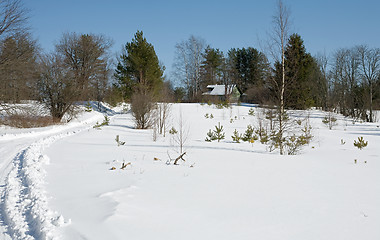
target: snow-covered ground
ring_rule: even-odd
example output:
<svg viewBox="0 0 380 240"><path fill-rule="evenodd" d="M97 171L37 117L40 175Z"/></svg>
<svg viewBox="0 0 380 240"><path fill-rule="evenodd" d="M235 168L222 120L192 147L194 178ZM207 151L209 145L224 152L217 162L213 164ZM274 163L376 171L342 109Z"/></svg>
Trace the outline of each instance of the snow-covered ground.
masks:
<svg viewBox="0 0 380 240"><path fill-rule="evenodd" d="M0 129L1 179L1 223L3 231L2 239L163 239L167 240L176 239L289 239L293 240L316 239L358 239L371 240L380 239L380 174L380 124L354 123L338 115L338 124L332 131L322 124L324 113L316 110L295 112L294 115L310 116L314 139L296 156L281 156L276 152L268 152L266 146L259 143L234 143L230 137L236 128L241 134L249 124L257 125L258 108L254 107L256 116L247 115L251 106L235 106L231 109L218 109L214 106L195 104L176 104L172 107L169 128L173 126L178 130L178 121L181 111L184 128L189 130L188 139L185 145L186 161L177 166L165 164L169 157L174 158L178 156L172 135L158 136L157 141L153 141L152 130L135 130L131 113L111 115L110 125L96 129L92 128L95 121L102 121L102 114L94 112L84 114L75 123L35 130L31 133L10 134L8 130ZM205 142L206 133L220 122L224 127L227 138L219 142ZM370 143L362 150L358 150L352 142L361 135ZM119 146L115 142L116 134L126 144ZM119 169L123 163L131 163L123 170ZM206 114L213 114L214 118L204 118Z"/></svg>
<svg viewBox="0 0 380 240"><path fill-rule="evenodd" d="M4 126L0 126L0 189L1 196L0 213L0 239L50 239L56 236L55 231L56 227L60 225L63 218L57 213L49 209L45 185L45 167L49 160L43 153L46 147L47 147L58 139L69 136L89 128L90 126L103 119L103 114L96 112L84 113L79 115L79 119L73 120L69 124L52 126L42 128L24 129L16 129Z"/></svg>

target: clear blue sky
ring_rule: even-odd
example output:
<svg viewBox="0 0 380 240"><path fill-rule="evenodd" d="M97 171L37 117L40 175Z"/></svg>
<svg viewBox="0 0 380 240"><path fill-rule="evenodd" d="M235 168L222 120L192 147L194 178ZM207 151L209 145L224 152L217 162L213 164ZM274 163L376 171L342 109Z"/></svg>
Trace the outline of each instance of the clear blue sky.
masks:
<svg viewBox="0 0 380 240"><path fill-rule="evenodd" d="M137 30L142 30L148 41L154 45L158 57L170 72L174 56L175 44L186 39L192 34L202 38L213 47L226 51L233 47L239 48L251 46L260 49L258 38L264 42L272 26L272 18L275 8L276 0L262 1L249 0L217 1L198 0L188 1L175 0L171 1L143 0L128 1L118 0L67 0L63 1L55 0L25 0L26 7L30 9L30 23L33 35L45 51L54 50L54 44L58 42L63 32L91 33L102 34L113 39L114 43L112 50L116 56L126 42L130 42ZM346 0L320 0L316 1L300 0L283 0L291 8L292 32L297 32L304 39L306 48L312 55L322 52L329 54L342 47L351 47L358 44L367 44L372 47L380 47L380 0L361 0L354 1Z"/></svg>

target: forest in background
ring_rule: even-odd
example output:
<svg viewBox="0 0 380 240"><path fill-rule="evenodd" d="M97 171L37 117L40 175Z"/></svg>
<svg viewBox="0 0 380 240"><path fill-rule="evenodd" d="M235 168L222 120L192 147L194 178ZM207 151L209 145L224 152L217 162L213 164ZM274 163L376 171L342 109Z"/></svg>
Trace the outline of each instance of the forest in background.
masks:
<svg viewBox="0 0 380 240"><path fill-rule="evenodd" d="M201 94L207 91L207 85L220 84L227 86L236 85L243 94L241 101L277 107L280 123L287 109L306 109L314 107L370 122L375 121L373 111L380 108L380 49L362 45L338 49L329 55L321 54L314 56L309 53L301 36L290 31L289 12L285 3L279 1L273 15L273 28L267 38L268 45L262 51L256 47L232 48L225 53L208 43L203 39L192 35L187 39L178 42L175 47L175 59L172 73L166 74L164 63L160 62L153 45L145 38L142 31L137 31L133 39L126 43L116 60L111 57L112 38L97 34L68 32L63 33L55 47L54 51L47 53L39 47L37 42L28 28L28 11L21 0L1 0L0 5L0 97L1 114L11 115L14 111L9 103L19 103L25 100L35 100L47 105L53 122L61 121L62 117L79 101L103 101L113 104L124 101L134 103L140 109L150 109L153 102L196 102L209 101ZM230 96L226 94L225 100L228 105Z"/></svg>

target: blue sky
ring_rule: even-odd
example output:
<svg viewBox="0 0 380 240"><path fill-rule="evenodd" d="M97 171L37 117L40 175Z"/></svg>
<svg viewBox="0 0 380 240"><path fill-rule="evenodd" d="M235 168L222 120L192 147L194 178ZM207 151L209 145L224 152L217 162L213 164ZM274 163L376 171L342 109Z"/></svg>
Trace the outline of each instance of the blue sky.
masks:
<svg viewBox="0 0 380 240"><path fill-rule="evenodd" d="M154 45L157 55L167 68L168 76L173 62L175 44L186 39L192 34L202 38L213 47L226 51L231 48L254 47L260 49L259 40L264 42L268 39L267 34L272 28L272 18L275 8L276 0L264 1L247 1L243 0L217 1L198 0L188 1L161 1L139 0L133 1L111 0L106 1L96 0L30 0L25 2L26 6L30 11L30 23L33 35L44 50L49 51L54 49L54 44L58 42L63 32L70 32L103 34L115 41L112 50L116 54L125 43L130 41L137 30L142 30L148 41ZM351 47L358 44L367 44L372 47L380 47L380 1L376 0L351 1L347 0L320 0L316 1L298 0L283 0L291 8L292 31L301 35L305 42L306 49L313 55L323 51L329 54L342 47Z"/></svg>

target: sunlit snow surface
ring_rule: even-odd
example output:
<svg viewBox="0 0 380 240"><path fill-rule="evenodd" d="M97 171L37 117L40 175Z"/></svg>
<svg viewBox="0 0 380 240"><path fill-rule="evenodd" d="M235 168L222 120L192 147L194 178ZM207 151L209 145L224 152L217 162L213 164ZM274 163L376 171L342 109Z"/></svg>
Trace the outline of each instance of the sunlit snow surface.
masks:
<svg viewBox="0 0 380 240"><path fill-rule="evenodd" d="M338 115L338 125L331 131L321 122L326 113L317 110L293 112L291 116L305 117L309 114L314 138L297 156L280 156L278 152L268 152L266 146L259 143L233 143L231 136L236 128L241 134L249 124L256 126L260 109L254 106L255 116L248 115L251 105L235 106L230 109L218 109L214 106L195 104L176 104L172 106L168 129L173 126L178 130L178 119L181 111L185 129L189 129L189 137L185 145L186 161L177 166L165 164L169 157L174 158L178 156L172 136L167 133L165 137L159 135L157 141L153 141L152 130L135 130L131 113L121 114L112 114L110 124L99 129L92 128L96 120L102 122L102 114L95 112L83 114L75 124L58 126L56 132L45 132L53 128L35 131L27 138L7 135L1 134L0 143L4 158L2 165L2 199L1 210L4 239L165 239L229 239L271 239L275 240L334 239L380 239L380 132L379 123L374 124L353 122ZM224 126L226 138L220 142L205 142L207 132L220 122ZM358 151L352 142L360 136L368 141L368 147ZM115 142L116 134L126 144L119 146ZM119 169L123 163L132 163L123 170ZM213 119L205 118L206 113L214 115ZM29 155L22 156L23 151L31 151Z"/></svg>

